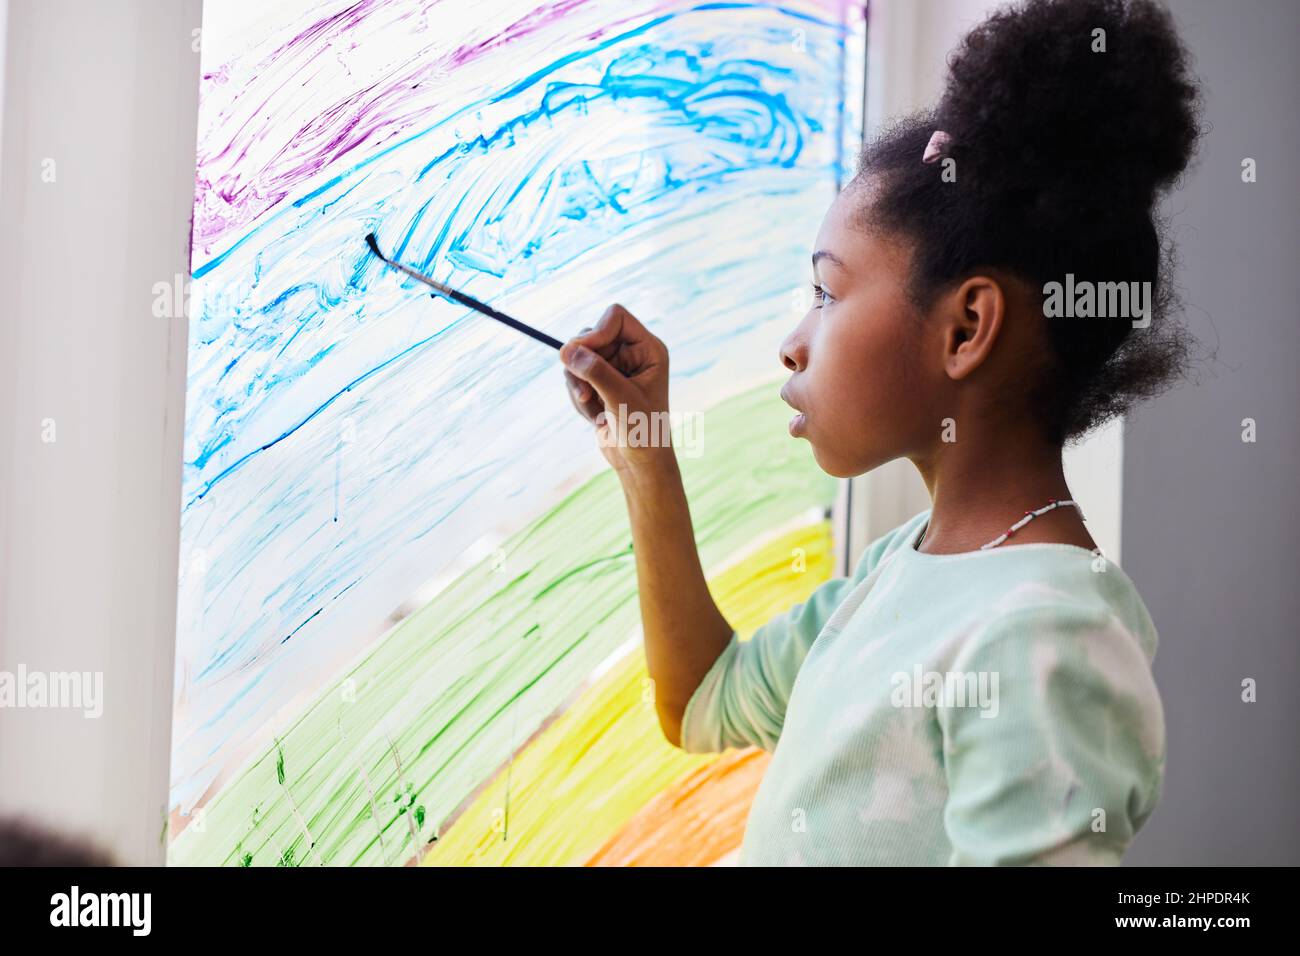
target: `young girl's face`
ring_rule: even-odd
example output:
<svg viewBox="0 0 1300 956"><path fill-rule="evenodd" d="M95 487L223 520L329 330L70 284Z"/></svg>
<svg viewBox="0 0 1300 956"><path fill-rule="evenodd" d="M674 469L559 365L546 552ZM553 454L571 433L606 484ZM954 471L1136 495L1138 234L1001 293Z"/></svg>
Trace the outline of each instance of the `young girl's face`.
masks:
<svg viewBox="0 0 1300 956"><path fill-rule="evenodd" d="M781 360L792 373L780 396L799 413L790 422L791 435L808 439L820 468L836 477L856 476L895 458L920 451L927 432L923 422L934 419L929 435L938 436L941 416L934 415L932 397L940 384L922 363L926 324L906 294L911 252L905 243L853 222L862 202L869 201L870 186L854 186L842 192L831 205L819 230L813 252L814 290L812 306L781 346Z"/></svg>

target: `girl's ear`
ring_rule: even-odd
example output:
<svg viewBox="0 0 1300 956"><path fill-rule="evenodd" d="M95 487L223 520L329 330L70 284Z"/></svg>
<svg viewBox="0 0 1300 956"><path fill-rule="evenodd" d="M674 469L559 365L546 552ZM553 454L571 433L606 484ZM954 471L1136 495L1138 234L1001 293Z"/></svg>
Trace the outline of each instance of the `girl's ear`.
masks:
<svg viewBox="0 0 1300 956"><path fill-rule="evenodd" d="M1006 299L1001 284L990 276L975 276L966 280L952 292L945 295L942 318L944 325L944 370L952 380L963 380L986 362L1001 334L1006 313Z"/></svg>

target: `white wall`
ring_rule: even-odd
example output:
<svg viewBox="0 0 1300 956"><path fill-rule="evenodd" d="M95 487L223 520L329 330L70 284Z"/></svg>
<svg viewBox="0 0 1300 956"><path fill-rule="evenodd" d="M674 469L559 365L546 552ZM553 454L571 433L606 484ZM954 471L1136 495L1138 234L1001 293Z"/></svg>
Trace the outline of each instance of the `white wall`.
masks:
<svg viewBox="0 0 1300 956"><path fill-rule="evenodd" d="M0 474L0 670L102 672L104 714L96 720L70 709L0 707L0 812L21 812L95 839L125 863L162 862L168 776L181 452L187 327L184 317L156 318L154 284L188 274L189 219L193 193L199 60L190 33L200 25L200 0L10 0L4 40L0 154Z"/></svg>
<svg viewBox="0 0 1300 956"><path fill-rule="evenodd" d="M943 90L947 57L964 34L1006 0L872 0L868 26L867 133L873 135L891 118L936 104ZM1066 452L1065 473L1075 498L1080 501L1094 540L1110 559L1120 562L1120 544L1122 423L1116 421ZM850 554L856 557L869 542L929 505L929 495L911 462L899 460L852 481L849 535Z"/></svg>

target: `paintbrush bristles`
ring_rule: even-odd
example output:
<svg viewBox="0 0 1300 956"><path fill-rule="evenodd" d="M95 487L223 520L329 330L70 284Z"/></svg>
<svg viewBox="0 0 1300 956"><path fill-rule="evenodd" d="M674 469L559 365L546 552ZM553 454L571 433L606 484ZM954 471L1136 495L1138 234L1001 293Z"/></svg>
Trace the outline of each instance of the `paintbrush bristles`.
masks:
<svg viewBox="0 0 1300 956"><path fill-rule="evenodd" d="M383 261L388 262L387 258L381 253L378 247L376 238L373 233L368 233L365 238L366 243L372 252Z"/></svg>

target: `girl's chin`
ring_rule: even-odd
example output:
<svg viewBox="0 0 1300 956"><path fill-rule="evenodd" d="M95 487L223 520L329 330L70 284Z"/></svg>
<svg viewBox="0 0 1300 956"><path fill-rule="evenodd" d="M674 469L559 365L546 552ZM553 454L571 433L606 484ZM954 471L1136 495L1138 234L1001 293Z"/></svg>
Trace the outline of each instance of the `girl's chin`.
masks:
<svg viewBox="0 0 1300 956"><path fill-rule="evenodd" d="M852 478L864 473L864 469L859 468L851 461L847 461L837 457L824 448L819 447L817 443L809 440L814 459L820 469L828 475L835 478Z"/></svg>
<svg viewBox="0 0 1300 956"><path fill-rule="evenodd" d="M813 456L821 470L833 477L842 478L850 478L863 473L862 469L856 468L852 462L840 459L830 450L822 445L809 434L807 416L801 412L791 418L789 425L789 432L792 437L806 439L812 451Z"/></svg>

